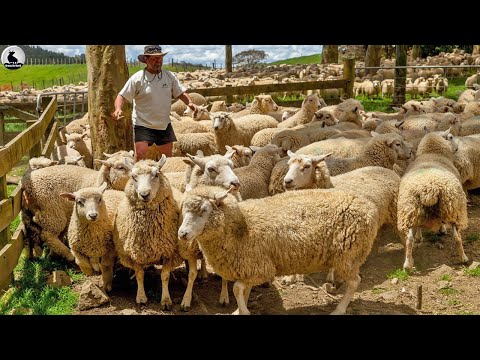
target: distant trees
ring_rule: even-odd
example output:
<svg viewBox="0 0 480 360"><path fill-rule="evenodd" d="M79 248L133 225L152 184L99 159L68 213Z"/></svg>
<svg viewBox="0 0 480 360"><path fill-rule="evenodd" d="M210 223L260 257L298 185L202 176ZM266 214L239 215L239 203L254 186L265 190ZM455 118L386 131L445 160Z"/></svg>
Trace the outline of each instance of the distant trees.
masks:
<svg viewBox="0 0 480 360"><path fill-rule="evenodd" d="M323 46L322 55L322 64L338 63L338 45L325 45Z"/></svg>
<svg viewBox="0 0 480 360"><path fill-rule="evenodd" d="M267 58L269 56L264 52L266 51L252 49L251 50L243 51L237 54L233 57L233 64L237 65L238 66L247 65L245 66L250 67L253 65L258 63L263 60Z"/></svg>

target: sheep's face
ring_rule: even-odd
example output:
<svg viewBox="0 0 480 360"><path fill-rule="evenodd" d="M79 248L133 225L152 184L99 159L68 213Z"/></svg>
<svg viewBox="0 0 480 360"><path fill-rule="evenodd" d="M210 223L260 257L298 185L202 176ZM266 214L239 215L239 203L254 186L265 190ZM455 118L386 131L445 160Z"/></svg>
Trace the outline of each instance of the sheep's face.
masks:
<svg viewBox="0 0 480 360"><path fill-rule="evenodd" d="M58 161L53 161L47 158L43 157L39 157L37 158L33 158L29 160L29 166L31 170L35 170L51 166L58 164Z"/></svg>
<svg viewBox="0 0 480 360"><path fill-rule="evenodd" d="M106 160L95 160L98 161L107 167L106 179L110 183L112 188L116 190L124 190L125 186L131 175L131 171L129 166L133 166L134 161L132 157L128 156L120 155L116 155ZM128 162L129 167L124 163Z"/></svg>
<svg viewBox="0 0 480 360"><path fill-rule="evenodd" d="M331 153L318 156L305 155L301 154L295 154L289 150L287 154L291 157L288 163L289 168L287 173L284 178L283 185L286 191L290 190L310 188L314 187L314 185L324 185L318 183L318 180L329 178L328 168L325 166L319 166Z"/></svg>
<svg viewBox="0 0 480 360"><path fill-rule="evenodd" d="M164 154L158 163L151 160L142 160L134 165L131 170L131 177L134 189L138 199L143 202L148 203L156 197L159 189L161 187L160 170L166 160L166 158Z"/></svg>
<svg viewBox="0 0 480 360"><path fill-rule="evenodd" d="M210 178L214 184L220 186L224 188L228 188L233 185L237 190L240 186L240 182L238 178L233 171L233 162L229 159L223 157L221 158L215 159L205 162L204 174ZM229 156L233 156L232 152Z"/></svg>
<svg viewBox="0 0 480 360"><path fill-rule="evenodd" d="M219 131L219 130L223 129L227 121L228 115L229 114L225 114L221 113L223 114L217 115L215 116L213 120L213 127L215 131Z"/></svg>
<svg viewBox="0 0 480 360"><path fill-rule="evenodd" d="M410 159L412 156L412 152L411 150L406 144L403 140L397 138L395 139L391 139L387 140L387 144L393 149L396 154L397 159L402 160Z"/></svg>
<svg viewBox="0 0 480 360"><path fill-rule="evenodd" d="M71 134L67 134L66 137L67 143L67 147L69 147L73 149L79 149L83 142L83 145L85 145L84 140L81 134L78 134L75 133Z"/></svg>
<svg viewBox="0 0 480 360"><path fill-rule="evenodd" d="M312 118L311 122L323 121L324 122L324 126L332 126L339 123L339 120L334 117L329 111L321 110L315 112L314 116Z"/></svg>
<svg viewBox="0 0 480 360"><path fill-rule="evenodd" d="M271 96L272 95L260 95L254 98L261 103L260 107L263 110L262 113L266 113L265 114L269 112L278 110L278 106L273 100Z"/></svg>
<svg viewBox="0 0 480 360"><path fill-rule="evenodd" d="M101 213L102 213L101 209L104 205L102 197L104 192L107 187L107 183L105 182L99 187L89 187L81 189L76 192L72 193L61 193L60 196L75 202L74 210L77 215L79 219L83 219L85 220L94 222L98 220Z"/></svg>
<svg viewBox="0 0 480 360"><path fill-rule="evenodd" d="M297 111L291 110L285 110L282 114L282 121L284 121L293 116L296 112Z"/></svg>
<svg viewBox="0 0 480 360"><path fill-rule="evenodd" d="M213 203L199 196L194 196L188 197L188 194L182 204L182 212L183 220L178 232L178 239L188 241L192 240L203 232L213 209Z"/></svg>

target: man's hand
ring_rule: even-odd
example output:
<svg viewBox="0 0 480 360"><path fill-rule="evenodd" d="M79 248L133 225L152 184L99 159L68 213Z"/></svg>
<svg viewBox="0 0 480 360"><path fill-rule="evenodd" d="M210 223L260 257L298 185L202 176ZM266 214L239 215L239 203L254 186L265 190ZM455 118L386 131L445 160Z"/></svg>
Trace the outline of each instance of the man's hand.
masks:
<svg viewBox="0 0 480 360"><path fill-rule="evenodd" d="M124 118L123 114L123 111L120 109L116 109L112 114L113 119L116 120L120 120L123 116Z"/></svg>
<svg viewBox="0 0 480 360"><path fill-rule="evenodd" d="M191 117L195 118L196 114L197 116L198 110L198 109L196 105L192 102L191 102L187 105L193 113L193 116Z"/></svg>

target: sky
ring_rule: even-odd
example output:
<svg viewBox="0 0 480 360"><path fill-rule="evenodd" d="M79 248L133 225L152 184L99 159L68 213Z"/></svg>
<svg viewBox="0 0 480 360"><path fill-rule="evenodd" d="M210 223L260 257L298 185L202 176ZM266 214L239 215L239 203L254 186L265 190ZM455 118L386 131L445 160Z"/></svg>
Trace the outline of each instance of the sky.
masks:
<svg viewBox="0 0 480 360"><path fill-rule="evenodd" d="M218 64L223 64L225 57L225 45L160 45L163 51L170 52L164 59L170 63L172 59L176 62L185 62L197 64L210 64L214 62ZM267 62L273 62L279 60L321 53L322 45L233 45L232 50L233 56L238 53L249 49L262 50L269 56L264 60ZM86 45L37 45L43 48L49 50L63 53L68 56L73 56L85 53ZM143 52L144 45L126 45L126 54L127 60L136 59L137 55Z"/></svg>

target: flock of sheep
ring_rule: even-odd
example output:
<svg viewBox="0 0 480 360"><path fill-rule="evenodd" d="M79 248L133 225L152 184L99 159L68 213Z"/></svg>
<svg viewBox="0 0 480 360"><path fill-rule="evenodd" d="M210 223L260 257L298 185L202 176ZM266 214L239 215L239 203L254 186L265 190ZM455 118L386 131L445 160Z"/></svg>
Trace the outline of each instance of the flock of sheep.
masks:
<svg viewBox="0 0 480 360"><path fill-rule="evenodd" d="M135 271L137 286L136 303L148 302L144 286L144 270L152 265L161 268L162 293L161 306L169 311L172 307L168 284L170 272L186 261L189 281L180 306L183 311L191 308L194 279L207 276L206 262L222 279L221 304L229 304L228 281L234 281L233 290L238 307L235 314L249 314L248 299L252 287L273 280L275 276L290 276L288 281L295 281L295 275L328 270L327 282L345 282L345 294L333 313L344 314L360 282L359 272L383 226L393 225L405 247L404 269L413 269L413 244L422 240L422 228L451 232L457 244L460 262L469 261L463 249L461 233L468 224L467 212L468 190L480 187L480 91L468 88L457 101L439 97L424 101L409 100L395 113L365 112L359 100L348 99L329 107L316 92L305 96L301 108L282 108L275 103L270 95L257 95L248 109L218 101L209 104L203 96L192 92L191 97L200 110L193 115L181 101L172 105L171 119L178 141L174 143L174 157L161 156L155 146L150 147L147 159L134 163L132 152L124 151L106 155L102 160L92 158L87 116L66 126L59 135L65 144L57 146L51 158L30 159L30 168L22 179L23 197L22 219L35 256L41 256L43 243L53 252L77 264L87 276L101 271L104 291L111 291L115 261ZM98 171L92 169L94 164L102 165ZM201 259L200 273L196 266Z"/></svg>

